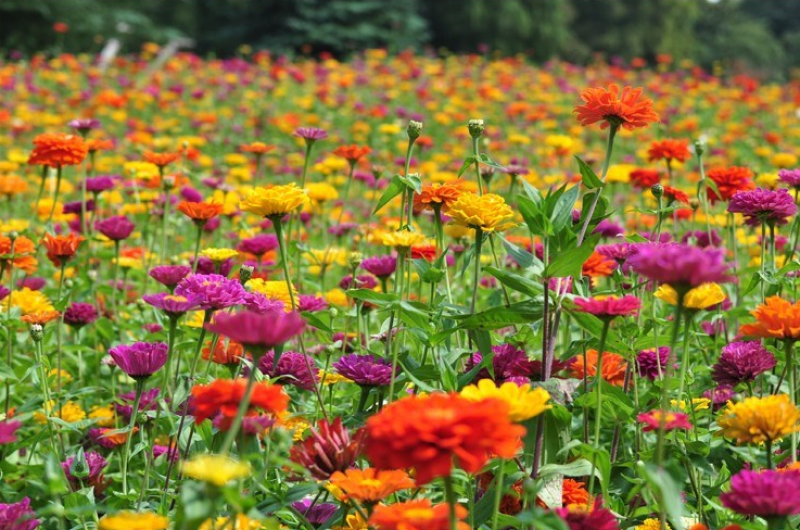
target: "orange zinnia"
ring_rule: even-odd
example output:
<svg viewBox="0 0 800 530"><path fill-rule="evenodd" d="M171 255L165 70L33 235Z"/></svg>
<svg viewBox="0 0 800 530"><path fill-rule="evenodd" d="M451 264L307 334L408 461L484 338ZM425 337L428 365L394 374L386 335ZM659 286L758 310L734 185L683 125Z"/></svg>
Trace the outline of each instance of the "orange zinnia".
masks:
<svg viewBox="0 0 800 530"><path fill-rule="evenodd" d="M244 356L244 350L242 345L237 342L229 340L226 346L224 338L217 339L217 341L212 358L211 351L211 340L206 343L209 346L202 348L202 358L221 365L238 365Z"/></svg>
<svg viewBox="0 0 800 530"><path fill-rule="evenodd" d="M669 162L676 160L682 162L686 161L690 156L688 141L683 139L678 140L670 139L666 139L652 142L648 150L648 161L653 162L653 161L666 160Z"/></svg>
<svg viewBox="0 0 800 530"><path fill-rule="evenodd" d="M587 505L591 502L591 497L585 487L585 483L564 477L562 485L562 506L579 505Z"/></svg>
<svg viewBox="0 0 800 530"><path fill-rule="evenodd" d="M47 323L60 317L60 313L57 311L46 310L46 311L37 312L26 315L21 317L22 322L30 324L38 324L43 326Z"/></svg>
<svg viewBox="0 0 800 530"><path fill-rule="evenodd" d="M213 201L208 203L198 202L192 202L182 201L177 205L177 209L198 224L203 225L211 219L219 215L223 212L224 208L222 204Z"/></svg>
<svg viewBox="0 0 800 530"><path fill-rule="evenodd" d="M196 423L200 423L206 419L217 419L221 422L217 425L223 431L229 429L238 411L238 407L245 394L247 382L244 378L234 380L218 379L206 385L198 385L192 388L193 408L193 413ZM262 412L277 416L288 408L289 398L281 386L264 382L260 382L255 384L246 416L255 416Z"/></svg>
<svg viewBox="0 0 800 530"><path fill-rule="evenodd" d="M80 245L85 239L83 236L73 234L65 235L56 235L46 234L42 241L47 251L47 256L54 266L59 267L64 263L68 261L74 257Z"/></svg>
<svg viewBox="0 0 800 530"><path fill-rule="evenodd" d="M32 254L36 253L36 248L33 242L28 238L21 236L16 238L13 243L13 258L12 255L12 240L8 237L4 236L0 236L0 270L5 270L10 264L14 267L24 271L29 274L33 274L36 270L38 265L36 258Z"/></svg>
<svg viewBox="0 0 800 530"><path fill-rule="evenodd" d="M739 331L741 335L751 337L796 340L800 339L800 302L792 303L777 296L773 296L768 298L751 313L756 319L755 323L742 325Z"/></svg>
<svg viewBox="0 0 800 530"><path fill-rule="evenodd" d="M270 145L260 142L253 142L249 144L244 144L240 146L241 151L245 152L252 153L258 156L265 154L275 149L275 145Z"/></svg>
<svg viewBox="0 0 800 530"><path fill-rule="evenodd" d="M577 106L574 110L581 125L586 126L601 122L601 129L608 128L610 124L615 127L621 126L628 130L646 126L659 120L658 116L653 109L653 101L646 98L640 98L643 88L633 89L627 85L620 94L619 85L611 84L608 89L600 87L584 89L580 95L585 104Z"/></svg>
<svg viewBox="0 0 800 530"><path fill-rule="evenodd" d="M409 396L389 405L368 420L366 425L368 436L365 450L370 461L379 469L392 469L415 468L417 483L423 486L438 477L450 476L454 463L469 473L477 473L492 455L507 458L513 457L518 451L520 437L524 435L525 428L511 423L506 413L507 405L500 400L490 399L474 402L456 394L438 394L423 396Z"/></svg>
<svg viewBox="0 0 800 530"><path fill-rule="evenodd" d="M463 182L458 180L442 184L434 184L423 186L420 192L414 195L414 212L417 213L427 210L446 212L450 205L457 200L462 191Z"/></svg>
<svg viewBox="0 0 800 530"><path fill-rule="evenodd" d="M617 265L615 261L610 259L596 251L594 251L583 265L582 270L582 274L591 278L600 277L606 277L612 274Z"/></svg>
<svg viewBox="0 0 800 530"><path fill-rule="evenodd" d="M622 356L611 352L604 352L603 357L602 377L610 384L617 386L623 386L627 364ZM584 360L582 355L577 355L570 364L569 368L571 376L578 379L582 379L585 374L590 377L595 377L597 373L598 351L589 348L586 353L586 357L587 369L584 368Z"/></svg>
<svg viewBox="0 0 800 530"><path fill-rule="evenodd" d="M381 505L377 506L369 519L369 525L381 530L451 530L449 519L449 506L445 504L432 506L431 501L426 499L393 504L388 506ZM469 514L465 508L457 503L456 507L456 516L458 520L457 530L469 530L469 525L461 521Z"/></svg>
<svg viewBox="0 0 800 530"><path fill-rule="evenodd" d="M107 139L90 139L86 140L88 152L91 153L104 150L108 150L112 149L114 145L112 141Z"/></svg>
<svg viewBox="0 0 800 530"><path fill-rule="evenodd" d="M57 167L80 164L86 157L88 153L88 147L84 140L79 136L60 133L47 133L36 136L33 141L34 148L29 157L28 164L35 165L46 165L52 167Z"/></svg>
<svg viewBox="0 0 800 530"><path fill-rule="evenodd" d="M337 471L330 476L331 485L338 487L348 499L354 499L360 502L373 503L381 501L397 491L414 487L414 483L404 470L378 470L371 467L363 470L355 469L349 469L344 472Z"/></svg>
<svg viewBox="0 0 800 530"><path fill-rule="evenodd" d="M28 186L26 181L18 175L7 175L0 178L0 195L11 196L23 193L27 190Z"/></svg>
<svg viewBox="0 0 800 530"><path fill-rule="evenodd" d="M676 201L686 204L690 203L688 195L684 192L675 188L668 186L663 186L663 195L667 200L668 204L673 202Z"/></svg>
<svg viewBox="0 0 800 530"><path fill-rule="evenodd" d="M368 146L348 145L337 147L332 153L345 159L352 164L354 164L361 158L371 152L371 150Z"/></svg>
<svg viewBox="0 0 800 530"><path fill-rule="evenodd" d="M168 165L176 161L180 158L180 153L172 153L170 152L158 153L150 151L145 151L143 157L145 161L153 164L159 167L159 168L163 168Z"/></svg>
<svg viewBox="0 0 800 530"><path fill-rule="evenodd" d="M736 192L743 191L752 190L756 188L756 184L752 181L753 173L748 167L720 167L710 169L707 173L707 177L716 184L721 197L710 187L708 187L708 197L712 204L720 200L726 201L731 199Z"/></svg>

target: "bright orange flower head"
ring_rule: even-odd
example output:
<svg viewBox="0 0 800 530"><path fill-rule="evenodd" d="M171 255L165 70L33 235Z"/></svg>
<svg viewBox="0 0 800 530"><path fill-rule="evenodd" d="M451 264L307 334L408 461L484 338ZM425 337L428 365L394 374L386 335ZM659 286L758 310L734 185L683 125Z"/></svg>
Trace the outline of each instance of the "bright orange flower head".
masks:
<svg viewBox="0 0 800 530"><path fill-rule="evenodd" d="M225 207L221 204L216 202L210 202L206 203L202 202L192 202L182 201L177 205L177 209L198 224L202 225L211 219L223 213Z"/></svg>
<svg viewBox="0 0 800 530"><path fill-rule="evenodd" d="M610 384L617 386L623 386L627 364L622 356L611 352L604 352L603 356L602 377ZM569 366L570 373L574 378L581 379L586 375L590 377L597 377L598 352L593 349L588 349L586 352L586 367L585 369L583 355L579 355L575 357Z"/></svg>
<svg viewBox="0 0 800 530"><path fill-rule="evenodd" d="M462 191L463 182L458 180L442 184L436 183L422 187L420 193L414 194L414 210L416 214L426 210L434 210L437 208L446 213L450 205L457 200Z"/></svg>
<svg viewBox="0 0 800 530"><path fill-rule="evenodd" d="M753 173L748 167L720 167L710 169L707 173L707 177L716 184L720 194L719 196L710 186L708 189L708 197L712 204L721 200L728 201L738 192L752 190L756 188L756 184L752 181Z"/></svg>
<svg viewBox="0 0 800 530"><path fill-rule="evenodd" d="M86 157L88 153L88 147L84 140L79 136L60 133L47 133L36 136L33 140L34 148L28 160L28 164L33 165L46 165L52 167L56 167L80 164Z"/></svg>
<svg viewBox="0 0 800 530"><path fill-rule="evenodd" d="M800 339L800 302L792 303L777 296L773 296L768 298L751 313L756 319L755 323L742 325L739 330L741 335L752 337L796 340Z"/></svg>
<svg viewBox="0 0 800 530"><path fill-rule="evenodd" d="M58 318L60 316L60 312L56 311L47 310L43 311L40 311L33 313L28 314L21 317L22 322L30 324L36 324L44 326L47 323Z"/></svg>
<svg viewBox="0 0 800 530"><path fill-rule="evenodd" d="M218 379L206 385L198 385L192 388L193 408L193 413L196 423L200 423L206 419L215 419L215 425L222 430L229 429L238 410L239 405L245 395L247 380L240 378L235 380ZM282 386L264 382L260 382L255 384L246 416L254 416L265 413L275 416L285 411L288 407L289 397L283 390Z"/></svg>
<svg viewBox="0 0 800 530"><path fill-rule="evenodd" d="M496 455L507 458L514 456L518 450L520 437L524 435L526 429L510 422L506 413L507 405L500 400L490 399L474 402L456 394L443 394L439 393L426 396L409 396L391 404L367 421L368 436L366 446L366 454L375 467L382 469L415 468L417 483L423 485L438 477L449 476L454 464L470 473L478 472L491 456Z"/></svg>
<svg viewBox="0 0 800 530"><path fill-rule="evenodd" d="M376 507L369 520L369 525L379 530L450 530L448 505L443 504L432 506L431 501L426 499L393 504L388 506L380 505ZM460 505L456 505L456 515L459 520L457 530L469 530L469 525L461 521L467 516L467 510Z"/></svg>
<svg viewBox="0 0 800 530"><path fill-rule="evenodd" d="M585 483L568 478L564 478L562 484L562 506L579 505L590 505L591 497L585 487Z"/></svg>
<svg viewBox="0 0 800 530"><path fill-rule="evenodd" d="M330 476L330 483L341 490L347 498L356 500L360 502L375 503L383 500L395 492L414 487L414 482L404 470L378 470L371 467L363 470L355 469L349 469L344 472L337 471Z"/></svg>
<svg viewBox="0 0 800 530"><path fill-rule="evenodd" d="M608 89L600 87L584 89L581 93L581 98L586 104L577 106L574 110L581 125L586 126L601 122L601 129L605 129L612 125L630 130L642 127L647 127L650 123L659 122L659 117L653 109L653 104L652 100L640 97L644 89L626 86L621 93L619 85L611 84Z"/></svg>
<svg viewBox="0 0 800 530"><path fill-rule="evenodd" d="M162 168L176 161L181 157L180 153L169 153L171 152L158 153L150 151L145 151L143 157L145 161L153 164L161 168Z"/></svg>
<svg viewBox="0 0 800 530"><path fill-rule="evenodd" d="M47 257L56 267L60 267L63 263L68 261L74 257L80 245L86 239L82 236L73 234L65 235L56 235L46 234L42 241L47 251Z"/></svg>
<svg viewBox="0 0 800 530"><path fill-rule="evenodd" d="M27 182L21 177L17 175L7 175L0 177L0 195L9 196L17 195L25 192L28 187Z"/></svg>
<svg viewBox="0 0 800 530"><path fill-rule="evenodd" d="M583 265L582 270L582 274L591 278L600 277L606 277L612 274L617 265L615 261L610 259L596 251L594 251Z"/></svg>
<svg viewBox="0 0 800 530"><path fill-rule="evenodd" d="M685 204L689 204L689 199L688 195L684 192L670 186L665 185L663 188L663 196L667 199L667 203L671 203L677 201Z"/></svg>
<svg viewBox="0 0 800 530"><path fill-rule="evenodd" d="M33 255L36 251L36 246L31 240L23 236L17 237L13 242L13 254L12 251L12 240L8 237L4 236L0 236L0 268L4 268L8 267L9 263L14 267L24 271L28 274L32 274L36 271L38 264L37 260Z"/></svg>
<svg viewBox="0 0 800 530"><path fill-rule="evenodd" d="M115 146L112 141L108 139L87 139L86 142L89 153L100 151L106 151L111 149Z"/></svg>
<svg viewBox="0 0 800 530"><path fill-rule="evenodd" d="M252 153L258 156L265 154L275 149L275 145L270 145L260 142L253 142L249 144L244 144L239 147L242 152Z"/></svg>
<svg viewBox="0 0 800 530"><path fill-rule="evenodd" d="M333 152L336 155L346 159L349 163L354 164L361 158L371 152L371 148L367 146L349 145L345 145L336 148Z"/></svg>
<svg viewBox="0 0 800 530"><path fill-rule="evenodd" d="M648 150L648 161L652 162L662 160L670 161L675 160L682 162L686 161L690 156L688 141L684 139L666 139L652 142Z"/></svg>
<svg viewBox="0 0 800 530"><path fill-rule="evenodd" d="M212 358L210 349L211 343L207 341L207 347L202 348L202 358L221 365L238 365L241 359L245 357L243 346L239 343L234 341L226 341L221 338L217 341Z"/></svg>

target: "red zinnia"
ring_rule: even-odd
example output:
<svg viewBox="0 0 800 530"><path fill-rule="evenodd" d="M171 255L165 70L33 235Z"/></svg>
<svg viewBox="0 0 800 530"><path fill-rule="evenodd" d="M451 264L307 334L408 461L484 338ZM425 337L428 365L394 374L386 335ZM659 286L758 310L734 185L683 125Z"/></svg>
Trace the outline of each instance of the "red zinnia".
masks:
<svg viewBox="0 0 800 530"><path fill-rule="evenodd" d="M708 187L708 197L712 204L720 200L728 201L738 192L752 190L756 188L756 184L752 181L753 173L748 167L722 167L710 169L707 173L707 177L716 184L720 194L719 196L711 187Z"/></svg>
<svg viewBox="0 0 800 530"><path fill-rule="evenodd" d="M679 140L669 139L654 141L650 146L648 150L648 161L653 162L653 161L666 160L669 164L673 159L682 162L686 161L690 156L688 141L681 139Z"/></svg>
<svg viewBox="0 0 800 530"><path fill-rule="evenodd" d="M208 221L222 213L224 209L222 204L215 202L210 202L206 203L202 202L192 202L182 201L177 205L177 209L198 224L203 225Z"/></svg>
<svg viewBox="0 0 800 530"><path fill-rule="evenodd" d="M171 152L158 153L150 151L145 151L143 156L144 160L157 166L160 168L162 168L176 161L181 157L180 153L169 153Z"/></svg>
<svg viewBox="0 0 800 530"><path fill-rule="evenodd" d="M380 530L451 530L449 519L449 507L445 503L433 507L429 499L422 499L388 505L380 505L376 507L369 520L370 525ZM460 505L456 505L456 516L459 521L457 525L457 530L469 530L469 524L460 521L467 516L467 510Z"/></svg>
<svg viewBox="0 0 800 530"><path fill-rule="evenodd" d="M676 201L687 204L689 203L689 198L687 194L682 191L672 187L668 186L663 186L663 194L666 198L668 203Z"/></svg>
<svg viewBox="0 0 800 530"><path fill-rule="evenodd" d="M621 126L628 130L644 127L659 120L658 116L653 109L653 104L652 100L640 97L644 89L626 86L621 93L619 85L611 84L608 89L600 87L584 89L581 93L581 98L586 104L577 106L574 110L581 125L586 126L601 122L601 129L608 128L610 124L616 127Z"/></svg>
<svg viewBox="0 0 800 530"><path fill-rule="evenodd" d="M245 396L247 381L241 378L236 380L218 379L207 385L198 385L192 388L193 415L197 424L207 419L220 419L219 429L227 430L230 426L237 413L239 405ZM264 412L274 416L286 411L289 401L289 397L283 390L282 386L259 381L254 387L246 416L254 416Z"/></svg>
<svg viewBox="0 0 800 530"><path fill-rule="evenodd" d="M371 149L367 146L347 145L336 148L332 153L345 159L352 164L354 164L361 158L371 152Z"/></svg>
<svg viewBox="0 0 800 530"><path fill-rule="evenodd" d="M658 170L652 169L642 169L644 168L632 170L628 178L633 186L638 189L648 189L660 182L660 176Z"/></svg>

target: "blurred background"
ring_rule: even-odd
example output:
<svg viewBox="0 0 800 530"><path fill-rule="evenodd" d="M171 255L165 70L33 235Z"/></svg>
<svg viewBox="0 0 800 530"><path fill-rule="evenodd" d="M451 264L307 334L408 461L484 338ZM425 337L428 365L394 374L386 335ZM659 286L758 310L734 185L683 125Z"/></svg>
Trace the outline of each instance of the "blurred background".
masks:
<svg viewBox="0 0 800 530"><path fill-rule="evenodd" d="M215 0L0 0L0 49L4 56L24 57L36 52L98 52L111 37L120 40L122 53L138 51L144 42L163 44L176 39L189 39L192 51L201 55L224 57L262 49L293 55L318 55L327 53L339 58L367 48L382 47L394 52L410 49L432 53L492 53L502 55L523 54L534 62L557 58L583 64L600 58L611 61L646 60L649 64L690 61L708 68L724 67L727 72L744 72L761 77L779 78L796 77L800 67L800 0Z"/></svg>

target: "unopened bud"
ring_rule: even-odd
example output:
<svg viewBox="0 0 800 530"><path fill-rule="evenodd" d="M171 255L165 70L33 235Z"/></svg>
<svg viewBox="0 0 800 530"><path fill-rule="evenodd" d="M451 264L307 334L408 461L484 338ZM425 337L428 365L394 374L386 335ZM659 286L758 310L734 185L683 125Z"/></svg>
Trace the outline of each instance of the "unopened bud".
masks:
<svg viewBox="0 0 800 530"><path fill-rule="evenodd" d="M408 137L412 140L416 140L420 135L423 127L423 123L415 120L410 120L407 127L407 131Z"/></svg>
<svg viewBox="0 0 800 530"><path fill-rule="evenodd" d="M660 184L656 184L651 187L651 192L657 199L662 197L664 193L664 187Z"/></svg>
<svg viewBox="0 0 800 530"><path fill-rule="evenodd" d="M175 186L175 178L172 174L163 178L163 185L165 190L170 190L174 188Z"/></svg>
<svg viewBox="0 0 800 530"><path fill-rule="evenodd" d="M705 141L702 138L697 140L694 143L694 149L695 153L699 156L701 156L704 154L706 147Z"/></svg>
<svg viewBox="0 0 800 530"><path fill-rule="evenodd" d="M30 333L31 337L34 342L40 342L43 337L43 329L42 325L38 324L33 324L30 329Z"/></svg>
<svg viewBox="0 0 800 530"><path fill-rule="evenodd" d="M12 231L8 233L8 236L11 241L12 242L19 237L19 233L16 231Z"/></svg>
<svg viewBox="0 0 800 530"><path fill-rule="evenodd" d="M694 199L690 199L689 203L690 207L693 211L697 211L699 209L700 203L696 198L692 198Z"/></svg>
<svg viewBox="0 0 800 530"><path fill-rule="evenodd" d="M358 268L363 260L363 254L359 252L352 252L349 256L349 261L350 267L354 269Z"/></svg>
<svg viewBox="0 0 800 530"><path fill-rule="evenodd" d="M83 448L79 448L79 449L70 466L70 475L78 479L83 479L88 477L90 473L90 470L84 454Z"/></svg>
<svg viewBox="0 0 800 530"><path fill-rule="evenodd" d="M480 138L485 130L484 119L471 119L468 123L468 129L470 134L472 138Z"/></svg>
<svg viewBox="0 0 800 530"><path fill-rule="evenodd" d="M254 270L254 266L242 265L239 272L239 282L243 285L249 281L252 277Z"/></svg>

